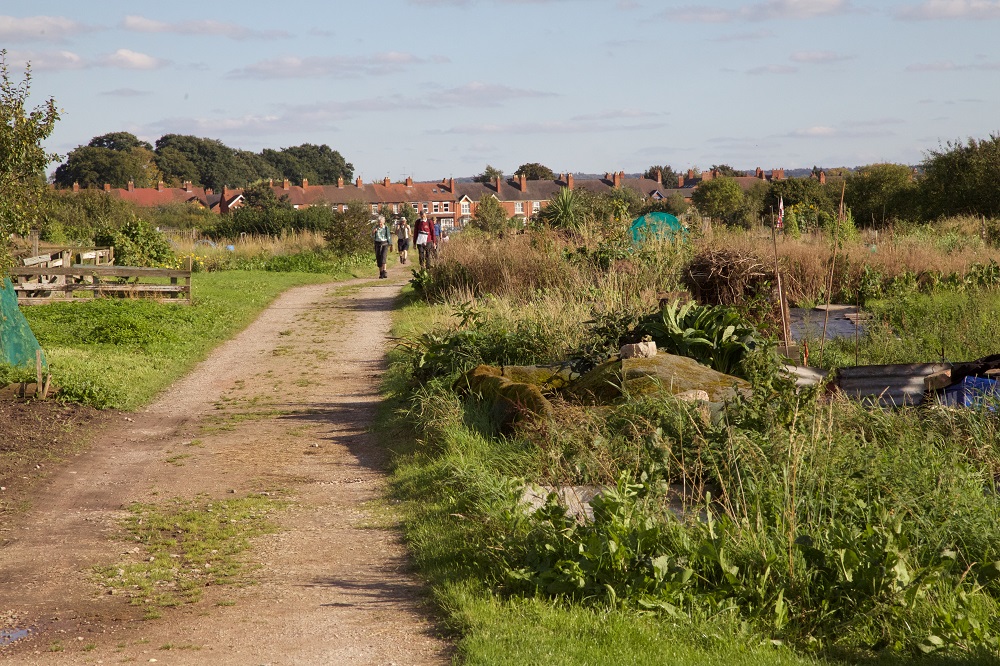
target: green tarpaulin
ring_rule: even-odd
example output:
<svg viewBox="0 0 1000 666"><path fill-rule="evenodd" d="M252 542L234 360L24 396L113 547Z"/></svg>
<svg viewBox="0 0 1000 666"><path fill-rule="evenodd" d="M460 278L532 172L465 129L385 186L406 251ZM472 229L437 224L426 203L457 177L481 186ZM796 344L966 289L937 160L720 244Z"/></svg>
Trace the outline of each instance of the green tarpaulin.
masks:
<svg viewBox="0 0 1000 666"><path fill-rule="evenodd" d="M0 290L0 362L14 367L35 368L36 362L36 353L40 346L24 316L18 306L16 293L9 278L4 278ZM44 365L46 360L43 353L42 360Z"/></svg>
<svg viewBox="0 0 1000 666"><path fill-rule="evenodd" d="M634 220L630 227L633 243L637 244L649 239L668 240L681 239L686 234L686 230L677 218L671 214L660 212L650 212Z"/></svg>

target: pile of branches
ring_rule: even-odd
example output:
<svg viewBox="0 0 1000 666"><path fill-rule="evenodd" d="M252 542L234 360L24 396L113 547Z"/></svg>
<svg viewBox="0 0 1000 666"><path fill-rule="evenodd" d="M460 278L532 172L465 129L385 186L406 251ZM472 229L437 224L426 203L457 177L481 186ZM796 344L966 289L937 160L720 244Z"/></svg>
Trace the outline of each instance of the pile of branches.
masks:
<svg viewBox="0 0 1000 666"><path fill-rule="evenodd" d="M738 306L747 318L764 334L781 334L781 312L773 268L754 252L735 248L708 247L697 253L683 271L682 279L685 286L699 303L710 305Z"/></svg>
<svg viewBox="0 0 1000 666"><path fill-rule="evenodd" d="M730 248L710 248L704 249L695 255L684 271L682 278L686 287L694 296L697 301L707 304L738 306L743 305L762 296L769 296L773 281L773 271L762 259L752 252Z"/></svg>

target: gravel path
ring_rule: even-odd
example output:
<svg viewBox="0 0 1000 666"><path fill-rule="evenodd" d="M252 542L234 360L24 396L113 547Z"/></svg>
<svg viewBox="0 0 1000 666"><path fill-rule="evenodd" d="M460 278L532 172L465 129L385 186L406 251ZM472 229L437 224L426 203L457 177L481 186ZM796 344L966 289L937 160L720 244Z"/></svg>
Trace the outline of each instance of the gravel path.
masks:
<svg viewBox="0 0 1000 666"><path fill-rule="evenodd" d="M448 664L450 648L437 634L420 582L412 575L392 512L384 499L386 456L371 432L392 307L404 274L398 266L391 280L307 286L286 292L252 324L141 413L122 415L106 427L89 450L60 467L33 500L34 509L8 528L0 555L0 630L31 628L28 637L0 648L0 662L27 664L103 663L220 664ZM121 541L120 522L129 503L206 496L220 499L263 492L280 494L290 505L277 514L280 532L257 538L245 559L260 565L253 585L209 587L200 602L163 610L160 619L142 620L142 608L131 606L119 595L104 594L90 573L95 566L123 561L132 546Z"/></svg>

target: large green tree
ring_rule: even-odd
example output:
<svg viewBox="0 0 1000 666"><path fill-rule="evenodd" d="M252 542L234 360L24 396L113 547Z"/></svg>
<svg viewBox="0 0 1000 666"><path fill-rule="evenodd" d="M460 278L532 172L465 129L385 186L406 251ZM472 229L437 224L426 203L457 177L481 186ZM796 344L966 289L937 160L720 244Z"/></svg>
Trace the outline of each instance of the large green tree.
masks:
<svg viewBox="0 0 1000 666"><path fill-rule="evenodd" d="M197 137L190 135L166 134L156 141L156 152L159 157L168 149L173 149L176 153L171 152L171 163L158 163L166 179L175 180L179 179L179 174L167 172L165 167L178 164L177 153L183 156L197 171L198 177L193 181L197 184L219 190L224 186L241 186L267 177L267 174L259 174L255 165L251 164L235 150L216 140Z"/></svg>
<svg viewBox="0 0 1000 666"><path fill-rule="evenodd" d="M921 197L925 216L931 219L947 215L969 214L1000 217L1000 135L991 134L989 138L978 140L970 137L966 142L949 142L938 150L929 151L922 165L924 174L920 182Z"/></svg>
<svg viewBox="0 0 1000 666"><path fill-rule="evenodd" d="M6 59L6 50L0 50L0 238L6 240L11 233L25 233L38 221L41 197L45 188L44 169L51 162L59 158L56 154L47 153L41 143L49 137L59 116L54 99L50 98L30 110L26 103L30 95L31 73L29 65L19 83L11 78ZM7 242L0 244L0 269L6 269L9 264Z"/></svg>
<svg viewBox="0 0 1000 666"><path fill-rule="evenodd" d="M514 176L524 175L527 180L556 180L556 174L549 168L537 162L535 163L527 163L523 164L515 171Z"/></svg>
<svg viewBox="0 0 1000 666"><path fill-rule="evenodd" d="M834 191L830 185L823 185L818 180L810 178L791 178L780 180L772 181L763 202L763 211L777 211L781 200L786 209L792 206L800 204L815 206L818 210L826 215L835 216L839 205L840 189Z"/></svg>
<svg viewBox="0 0 1000 666"><path fill-rule="evenodd" d="M676 188L679 174L669 165L652 165L643 173L643 177L648 179L655 180L659 172L663 185L669 188Z"/></svg>
<svg viewBox="0 0 1000 666"><path fill-rule="evenodd" d="M474 182L484 183L487 184L496 182L497 177L503 179L503 171L488 164L482 173L478 174L473 178Z"/></svg>
<svg viewBox="0 0 1000 666"><path fill-rule="evenodd" d="M851 209L854 219L862 225L881 226L898 219L913 219L918 211L917 199L918 191L911 167L902 164L882 163L863 166L847 176L844 191L845 204Z"/></svg>
<svg viewBox="0 0 1000 666"><path fill-rule="evenodd" d="M137 187L154 187L163 176L157 166L155 154L149 149L139 146L122 150L89 145L78 147L69 153L65 162L55 169L54 182L66 188L76 183L83 187L100 187L106 184L119 188L124 188L130 180Z"/></svg>
<svg viewBox="0 0 1000 666"><path fill-rule="evenodd" d="M728 224L736 222L738 215L744 204L744 195L742 189L733 179L726 177L720 177L710 180L701 182L692 194L692 202L701 214Z"/></svg>
<svg viewBox="0 0 1000 666"><path fill-rule="evenodd" d="M311 184L336 184L339 177L348 181L353 178L354 168L338 151L331 149L327 144L317 145L307 143L282 149L281 151L265 150L263 156L281 172L282 176L296 182L308 179ZM280 162L285 168L280 167L271 159L280 157Z"/></svg>

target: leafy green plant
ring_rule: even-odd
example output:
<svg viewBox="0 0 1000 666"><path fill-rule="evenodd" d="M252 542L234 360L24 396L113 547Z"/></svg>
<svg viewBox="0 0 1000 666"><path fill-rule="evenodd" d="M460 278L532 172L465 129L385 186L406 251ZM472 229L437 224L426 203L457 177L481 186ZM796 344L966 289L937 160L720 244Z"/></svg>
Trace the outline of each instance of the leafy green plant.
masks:
<svg viewBox="0 0 1000 666"><path fill-rule="evenodd" d="M166 238L141 218L132 215L118 227L102 226L96 233L94 239L95 244L102 247L113 246L115 250L115 264L123 266L158 267L173 265L174 254Z"/></svg>
<svg viewBox="0 0 1000 666"><path fill-rule="evenodd" d="M657 345L670 353L687 356L726 374L741 374L740 365L747 354L761 344L755 329L745 321L736 309L723 306L704 306L691 302L681 305L678 300L664 306L660 313L644 318L630 337L650 335Z"/></svg>

